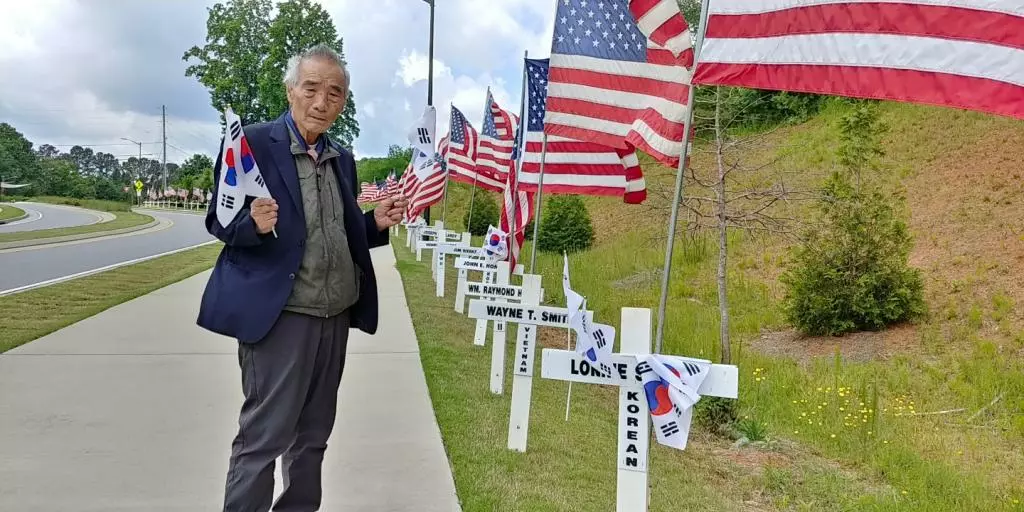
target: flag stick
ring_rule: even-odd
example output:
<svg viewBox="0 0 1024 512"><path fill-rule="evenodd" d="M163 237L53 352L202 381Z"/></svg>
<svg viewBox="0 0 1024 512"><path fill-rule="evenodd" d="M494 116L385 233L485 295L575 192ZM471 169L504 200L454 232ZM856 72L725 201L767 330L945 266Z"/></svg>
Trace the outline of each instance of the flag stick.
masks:
<svg viewBox="0 0 1024 512"><path fill-rule="evenodd" d="M535 212L533 221L534 223L531 250L531 256L530 273L534 272L535 261L538 241L538 229L540 222L542 203L542 198L544 171L546 155L547 137L546 133L542 133L542 148L539 173Z"/></svg>
<svg viewBox="0 0 1024 512"><path fill-rule="evenodd" d="M474 174L474 181L471 193L471 201L469 206L468 219L466 223L466 231L471 231L471 224L473 213L477 183L478 174Z"/></svg>
<svg viewBox="0 0 1024 512"><path fill-rule="evenodd" d="M273 227L272 229L272 233L275 239L279 238L276 232L276 227Z"/></svg>
<svg viewBox="0 0 1024 512"><path fill-rule="evenodd" d="M572 385L572 380L568 384L568 388L566 402L565 417L565 421L568 422L570 414L571 395ZM571 350L571 328L567 327L567 350Z"/></svg>
<svg viewBox="0 0 1024 512"><path fill-rule="evenodd" d="M688 167L689 147L692 142L691 137L695 96L695 87L691 82L688 93L687 110L680 159L675 184L671 214L668 227L668 233L658 313L654 353L658 354L662 353L668 293L671 279L671 269L675 235L679 208L684 191L685 173ZM695 71L705 32L709 0L702 0L700 24L698 28L696 41L693 48L694 58L693 70Z"/></svg>

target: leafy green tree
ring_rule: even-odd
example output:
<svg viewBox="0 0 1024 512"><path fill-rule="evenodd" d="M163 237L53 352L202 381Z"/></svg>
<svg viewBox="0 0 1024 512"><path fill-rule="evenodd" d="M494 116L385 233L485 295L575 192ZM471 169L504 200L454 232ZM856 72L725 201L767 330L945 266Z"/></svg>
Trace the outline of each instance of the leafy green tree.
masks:
<svg viewBox="0 0 1024 512"><path fill-rule="evenodd" d="M579 196L571 195L554 195L547 202L543 209L543 214L539 231L538 249L547 252L576 252L584 250L591 246L594 238L592 224L584 202Z"/></svg>
<svg viewBox="0 0 1024 512"><path fill-rule="evenodd" d="M320 5L308 0L290 0L277 4L277 14L271 18L271 2L267 0L230 0L225 3L218 3L208 9L206 45L194 46L184 53L183 60L196 62L186 67L186 76L194 77L210 91L212 107L220 112L229 104L245 124L275 119L288 108L283 78L287 59L302 50L321 43L329 45L343 56L343 43L330 16ZM354 98L350 90L346 107L329 133L333 139L349 149L359 132Z"/></svg>
<svg viewBox="0 0 1024 512"><path fill-rule="evenodd" d="M499 208L492 194L481 190L477 192L472 204L472 208L467 208L463 220L463 225L468 226L467 230L473 235L478 236L482 236L486 234L488 229L492 225L496 227L499 225L500 217L500 213Z"/></svg>
<svg viewBox="0 0 1024 512"><path fill-rule="evenodd" d="M861 330L877 330L898 322L913 320L926 313L921 273L908 264L913 241L907 225L900 217L898 208L903 199L887 193L861 173L879 166L878 158L883 154L878 135L884 131L874 109L863 102L841 121L841 140L838 152L841 168L827 179L818 209L818 219L804 235L802 243L794 249L794 259L780 279L786 288L784 310L790 322L804 333L815 335L835 335Z"/></svg>
<svg viewBox="0 0 1024 512"><path fill-rule="evenodd" d="M18 183L30 183L40 180L40 171L36 156L32 149L33 144L12 126L6 123L0 123L0 176L4 181Z"/></svg>
<svg viewBox="0 0 1024 512"><path fill-rule="evenodd" d="M209 156L202 154L194 154L181 165L178 171L174 187L182 187L191 191L194 188L201 187L202 176L209 170L212 175L213 161Z"/></svg>

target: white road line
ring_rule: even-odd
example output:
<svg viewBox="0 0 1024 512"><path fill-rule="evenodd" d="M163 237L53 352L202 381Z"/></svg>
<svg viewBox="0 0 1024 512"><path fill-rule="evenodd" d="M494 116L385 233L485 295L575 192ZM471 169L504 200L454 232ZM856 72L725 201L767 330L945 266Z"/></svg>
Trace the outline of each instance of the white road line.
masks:
<svg viewBox="0 0 1024 512"><path fill-rule="evenodd" d="M40 220L44 217L43 213L37 210L22 206L18 207L30 215L24 219L6 224L0 225L0 231L3 231L3 228L10 226L14 226L26 223L33 222ZM34 214L37 217L33 217Z"/></svg>
<svg viewBox="0 0 1024 512"><path fill-rule="evenodd" d="M138 263L208 245L218 242L218 240L210 241L158 254L121 262L90 270L64 276L14 288L6 290L0 291L0 297L11 295L17 293L79 278Z"/></svg>

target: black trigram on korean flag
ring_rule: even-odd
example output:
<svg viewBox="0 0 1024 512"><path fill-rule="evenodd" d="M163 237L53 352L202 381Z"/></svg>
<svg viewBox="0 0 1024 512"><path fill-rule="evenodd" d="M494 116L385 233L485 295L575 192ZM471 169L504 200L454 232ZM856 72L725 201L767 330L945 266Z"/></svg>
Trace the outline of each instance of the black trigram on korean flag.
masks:
<svg viewBox="0 0 1024 512"><path fill-rule="evenodd" d="M265 183L263 179L261 174L257 174L254 178L254 182L260 187L265 187Z"/></svg>
<svg viewBox="0 0 1024 512"><path fill-rule="evenodd" d="M683 363L684 368L690 376L698 375L701 371L700 367L694 364L686 362Z"/></svg>
<svg viewBox="0 0 1024 512"><path fill-rule="evenodd" d="M235 202L235 198L229 195L225 194L221 194L221 198L220 205L225 208L229 209L233 209Z"/></svg>
<svg viewBox="0 0 1024 512"><path fill-rule="evenodd" d="M599 349L603 349L607 345L607 341L603 330L599 329L594 331L592 336L594 341L596 345Z"/></svg>
<svg viewBox="0 0 1024 512"><path fill-rule="evenodd" d="M418 128L417 130L419 138L420 143L425 144L431 144L431 139L427 128Z"/></svg>
<svg viewBox="0 0 1024 512"><path fill-rule="evenodd" d="M236 120L231 124L230 129L232 140L236 140L240 137L241 131L241 127L240 122Z"/></svg>
<svg viewBox="0 0 1024 512"><path fill-rule="evenodd" d="M608 364L600 363L600 368L604 375L610 377L612 374L612 369Z"/></svg>
<svg viewBox="0 0 1024 512"><path fill-rule="evenodd" d="M680 432L678 425L675 421L670 421L660 426L660 430L665 437L671 436Z"/></svg>

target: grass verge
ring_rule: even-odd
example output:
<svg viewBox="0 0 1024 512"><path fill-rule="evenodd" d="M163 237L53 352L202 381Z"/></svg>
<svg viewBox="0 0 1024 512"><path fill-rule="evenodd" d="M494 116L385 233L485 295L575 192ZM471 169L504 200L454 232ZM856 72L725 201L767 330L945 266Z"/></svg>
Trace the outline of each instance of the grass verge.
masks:
<svg viewBox="0 0 1024 512"><path fill-rule="evenodd" d="M0 234L0 242L10 242L60 237L64 236L103 232L140 226L152 222L153 218L148 215L125 211L120 212L113 212L116 218L112 221L81 226L58 228L30 231L23 231Z"/></svg>
<svg viewBox="0 0 1024 512"><path fill-rule="evenodd" d="M24 215L24 211L14 206L10 205L0 205L0 221L3 221L20 217Z"/></svg>
<svg viewBox="0 0 1024 512"><path fill-rule="evenodd" d="M845 356L857 337L811 341L789 354L752 350L765 334L786 329L779 307L781 289L775 277L785 258L785 239L754 240L737 233L730 235L729 296L733 357L741 372L738 408L743 430L762 433L765 443L740 449L712 434L714 425L695 425L690 446L682 453L652 445L651 509L780 510L1024 511L1024 451L1024 328L1014 305L1024 301L1023 289L1012 279L1024 258L1019 231L1010 230L1024 215L1008 193L1021 190L1011 159L983 160L998 150L974 150L974 139L1000 133L1001 141L1024 137L1022 126L990 117L956 114L970 122L952 138L961 154L946 156L948 111L889 105L884 112L896 137L886 140L891 172L881 179L906 188L919 249L914 255L929 280L929 301L936 313L919 325L891 331L892 345L865 359ZM615 458L615 392L594 386L573 386L573 422L564 423L565 385L536 378L529 454L517 455L505 451L508 399L486 393L490 349L472 348L472 321L453 313L449 299L435 299L427 264L416 264L404 247L396 247L437 415L466 510L610 510L613 506ZM586 198L599 237L593 250L569 257L574 289L586 295L600 322L617 325L621 306L657 308L664 247L665 194L652 194L647 207L623 207L614 200ZM717 247L712 238L681 236L676 246L666 324L665 352L717 359L719 322L715 269ZM776 147L793 148L780 162L813 177L831 168L839 111L826 111L806 125L780 131ZM537 273L543 275L548 302L561 305L561 256L539 254ZM672 172L644 166L649 188L657 192L672 184ZM564 346L565 334L541 330L541 343ZM960 188L978 194L959 201L947 197ZM988 188L961 186L965 180L989 180ZM708 154L696 153L694 163L709 169ZM932 175L951 166L958 170L940 181ZM833 343L844 353L832 355L820 346ZM464 207L449 197L448 213ZM932 192L941 184L945 196Z"/></svg>
<svg viewBox="0 0 1024 512"><path fill-rule="evenodd" d="M222 246L218 243L81 278L0 298L0 353L24 344L119 304L182 280L212 267Z"/></svg>

